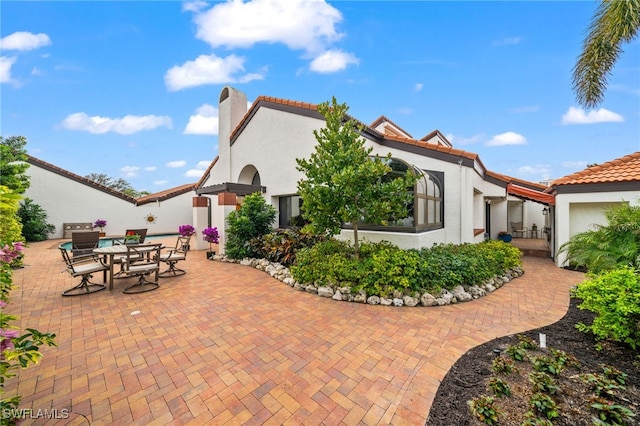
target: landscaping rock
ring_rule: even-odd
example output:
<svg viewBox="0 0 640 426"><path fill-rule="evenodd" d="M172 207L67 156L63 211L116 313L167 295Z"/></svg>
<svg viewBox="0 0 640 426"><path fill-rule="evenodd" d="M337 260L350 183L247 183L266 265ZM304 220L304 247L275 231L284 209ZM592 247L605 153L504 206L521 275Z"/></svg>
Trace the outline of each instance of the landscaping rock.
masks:
<svg viewBox="0 0 640 426"><path fill-rule="evenodd" d="M322 297L326 297L329 298L333 297L334 292L333 291L330 287L324 286L317 288L317 294Z"/></svg>
<svg viewBox="0 0 640 426"><path fill-rule="evenodd" d="M399 298L393 298L393 305L397 307L400 307L404 305L403 299Z"/></svg>
<svg viewBox="0 0 640 426"><path fill-rule="evenodd" d="M299 291L303 291L305 290L305 286L297 282L294 285L294 289Z"/></svg>
<svg viewBox="0 0 640 426"><path fill-rule="evenodd" d="M251 259L249 259L245 258L240 261L240 265L245 266L253 266L252 263Z"/></svg>
<svg viewBox="0 0 640 426"><path fill-rule="evenodd" d="M401 299L403 298L403 292L399 290L395 289L393 292L393 298L396 299L396 298Z"/></svg>
<svg viewBox="0 0 640 426"><path fill-rule="evenodd" d="M434 296L429 293L425 292L420 298L421 305L426 307L429 306L433 306L437 304L436 299Z"/></svg>
<svg viewBox="0 0 640 426"><path fill-rule="evenodd" d="M292 277L288 277L281 281L284 283L290 286L294 286L295 285L295 281Z"/></svg>
<svg viewBox="0 0 640 426"><path fill-rule="evenodd" d="M305 291L313 294L317 294L318 292L318 288L313 285L308 285L305 287Z"/></svg>
<svg viewBox="0 0 640 426"><path fill-rule="evenodd" d="M416 298L411 296L410 296L407 295L402 298L404 305L411 307L415 307L419 303L419 299Z"/></svg>
<svg viewBox="0 0 640 426"><path fill-rule="evenodd" d="M393 299L384 298L380 298L380 304L384 306L388 306L392 305L393 301Z"/></svg>
<svg viewBox="0 0 640 426"><path fill-rule="evenodd" d="M455 298L460 302L464 302L469 301L473 299L472 295L466 291L465 290L463 286L457 286L451 291Z"/></svg>
<svg viewBox="0 0 640 426"><path fill-rule="evenodd" d="M366 303L367 298L366 293L365 291L361 290L360 290L358 294L354 296L354 297L353 301L357 303Z"/></svg>
<svg viewBox="0 0 640 426"><path fill-rule="evenodd" d="M373 305L377 305L380 304L380 298L377 296L370 296L367 300L367 304Z"/></svg>
<svg viewBox="0 0 640 426"><path fill-rule="evenodd" d="M341 301L346 299L343 299L343 296L339 290L336 290L336 291L332 297L333 300L336 300Z"/></svg>

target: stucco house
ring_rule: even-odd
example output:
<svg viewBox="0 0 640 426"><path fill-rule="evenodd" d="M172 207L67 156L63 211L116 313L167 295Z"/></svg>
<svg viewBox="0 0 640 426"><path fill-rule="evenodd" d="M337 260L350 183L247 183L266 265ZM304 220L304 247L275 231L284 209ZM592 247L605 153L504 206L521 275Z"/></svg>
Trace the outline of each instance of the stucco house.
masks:
<svg viewBox="0 0 640 426"><path fill-rule="evenodd" d="M57 228L50 238L65 238L63 223L80 223L93 222L98 219L107 219L107 226L104 230L109 235L122 235L127 228L147 228L149 234L159 234L176 233L179 225L191 223L193 219L190 207L194 193L195 184L188 184L136 199L128 196L34 157L28 156L29 167L26 173L31 179L31 184L23 196L32 199L47 212L47 221Z"/></svg>
<svg viewBox="0 0 640 426"><path fill-rule="evenodd" d="M417 248L439 243L479 242L486 238L495 238L500 231L510 231L508 222L523 221L527 226L544 221L543 208L553 202L553 196L543 192L546 186L513 178L487 170L477 154L454 148L438 129L417 140L383 115L364 128L361 134L374 154L385 155L391 153L396 170L412 170L421 177L413 190L413 200L410 218L386 226L360 225L360 236L370 241L389 240L404 248ZM219 98L219 154L197 185L196 192L202 199L194 201L194 226L199 229L211 222L220 228L226 216L246 194L258 191L278 210L278 226L290 226L300 212L301 199L297 194L297 182L304 177L296 168L296 158L307 158L313 153L316 142L313 131L324 127L324 120L314 104L264 96L259 96L248 109L246 95L233 87L224 87ZM524 199L539 203L538 208L524 209ZM345 227L340 236L351 240L352 231ZM225 241L225 234L221 231L221 248Z"/></svg>
<svg viewBox="0 0 640 426"><path fill-rule="evenodd" d="M640 151L597 165L555 180L550 185L545 192L555 197L555 206L551 208L550 215L553 225L552 255L555 256L557 266L564 266L566 259L565 253L558 253L558 249L574 235L591 229L598 224L606 224L605 211L609 208L624 203L629 203L633 205L640 205Z"/></svg>

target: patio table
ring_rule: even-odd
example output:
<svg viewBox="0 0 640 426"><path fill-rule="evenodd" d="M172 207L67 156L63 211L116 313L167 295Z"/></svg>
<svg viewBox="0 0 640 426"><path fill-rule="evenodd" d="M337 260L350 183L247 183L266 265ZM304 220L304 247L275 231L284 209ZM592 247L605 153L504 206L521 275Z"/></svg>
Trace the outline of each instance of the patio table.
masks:
<svg viewBox="0 0 640 426"><path fill-rule="evenodd" d="M108 271L109 275L108 280L108 286L109 290L113 290L114 262L114 257L117 255L126 255L128 251L127 245L113 245L111 246L101 247L93 250L93 254L103 256L104 261L109 267ZM149 246L149 252L154 250L154 244L150 243L143 243L136 246L141 247L140 251L145 251L144 248L145 244ZM106 275L107 273L107 269L104 272L104 280L106 283L107 279Z"/></svg>

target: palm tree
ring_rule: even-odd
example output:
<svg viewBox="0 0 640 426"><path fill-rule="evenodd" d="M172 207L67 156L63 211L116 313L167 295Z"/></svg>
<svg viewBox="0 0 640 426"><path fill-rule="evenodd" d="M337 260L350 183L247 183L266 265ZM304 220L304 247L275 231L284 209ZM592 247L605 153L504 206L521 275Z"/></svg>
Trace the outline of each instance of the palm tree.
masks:
<svg viewBox="0 0 640 426"><path fill-rule="evenodd" d="M603 101L608 78L622 50L621 45L629 42L637 36L640 25L640 0L603 0L597 9L583 45L583 50L573 70L573 84L578 103L589 108L597 107Z"/></svg>

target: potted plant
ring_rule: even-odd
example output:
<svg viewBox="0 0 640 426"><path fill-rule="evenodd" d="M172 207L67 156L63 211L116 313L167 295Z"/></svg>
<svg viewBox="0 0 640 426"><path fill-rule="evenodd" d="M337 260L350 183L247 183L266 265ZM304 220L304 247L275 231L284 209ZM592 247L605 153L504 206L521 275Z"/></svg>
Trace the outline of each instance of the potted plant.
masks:
<svg viewBox="0 0 640 426"><path fill-rule="evenodd" d="M100 236L100 237L104 237L106 234L107 233L103 232L103 228L106 227L107 223L107 221L102 219L99 219L95 221L93 225L93 228L99 228Z"/></svg>
<svg viewBox="0 0 640 426"><path fill-rule="evenodd" d="M185 237L189 237L193 236L196 232L195 228L191 225L190 224L187 224L179 226L178 231L181 236ZM184 250L188 250L191 248L190 247L187 243L186 247L183 247Z"/></svg>
<svg viewBox="0 0 640 426"><path fill-rule="evenodd" d="M512 239L512 235L509 233L505 231L500 231L498 234L498 239L504 242L510 242Z"/></svg>
<svg viewBox="0 0 640 426"><path fill-rule="evenodd" d="M216 253L212 249L212 244L218 244L219 240L219 235L217 227L207 227L202 231L203 237L205 241L209 242L209 250L206 255L208 259L212 260Z"/></svg>

